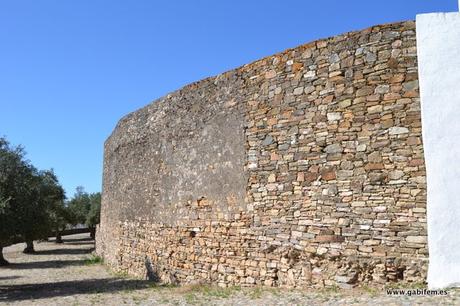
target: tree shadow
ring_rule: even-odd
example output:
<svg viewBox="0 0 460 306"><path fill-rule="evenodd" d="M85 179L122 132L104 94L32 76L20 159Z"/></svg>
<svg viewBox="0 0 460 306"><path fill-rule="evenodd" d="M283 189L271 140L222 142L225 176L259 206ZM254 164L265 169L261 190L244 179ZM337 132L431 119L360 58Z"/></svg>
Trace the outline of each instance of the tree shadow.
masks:
<svg viewBox="0 0 460 306"><path fill-rule="evenodd" d="M90 237L91 236L80 238L64 238L68 236L64 236L61 238L62 242L63 243L59 243L56 245L61 245L65 244L72 245L93 245L95 244L95 240ZM56 242L56 237L50 237L48 241L47 242L57 243Z"/></svg>
<svg viewBox="0 0 460 306"><path fill-rule="evenodd" d="M92 240L88 240L90 241L70 242L65 241L64 244L67 245L93 245L96 243Z"/></svg>
<svg viewBox="0 0 460 306"><path fill-rule="evenodd" d="M33 253L30 254L33 255L73 255L88 254L94 251L94 250L93 246L92 248L79 249L65 248L54 249L46 250L38 250Z"/></svg>
<svg viewBox="0 0 460 306"><path fill-rule="evenodd" d="M6 266L0 267L0 269L12 270L27 269L43 269L58 268L62 268L68 266L72 266L85 265L86 260L50 260L46 261L40 261L28 262L14 263L10 262L10 264Z"/></svg>
<svg viewBox="0 0 460 306"><path fill-rule="evenodd" d="M89 237L77 238L63 238L66 236L62 237L62 239L65 243L72 242L94 242L94 238L93 240L92 238L88 236Z"/></svg>
<svg viewBox="0 0 460 306"><path fill-rule="evenodd" d="M10 302L26 300L33 300L46 298L61 297L79 294L91 294L111 292L126 290L137 290L151 287L155 283L150 281L142 280L107 278L103 279L95 279L49 283L33 284L0 285L0 302Z"/></svg>
<svg viewBox="0 0 460 306"><path fill-rule="evenodd" d="M7 280L9 280L21 278L21 276L3 276L5 277L0 276L0 281Z"/></svg>

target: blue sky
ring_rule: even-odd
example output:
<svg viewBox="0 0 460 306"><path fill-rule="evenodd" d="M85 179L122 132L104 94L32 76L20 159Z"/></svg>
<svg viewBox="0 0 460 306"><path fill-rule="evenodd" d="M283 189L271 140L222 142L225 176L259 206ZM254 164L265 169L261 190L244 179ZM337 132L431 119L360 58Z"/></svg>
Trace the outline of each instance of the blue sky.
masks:
<svg viewBox="0 0 460 306"><path fill-rule="evenodd" d="M249 62L310 41L378 24L413 19L417 13L457 11L457 0L388 0L254 1L172 1L121 1L81 0L77 1L47 0L0 0L0 135L6 136L13 144L25 145L28 159L40 169L54 168L68 196L72 196L76 186L81 185L91 192L101 191L103 143L121 117L188 83L229 70Z"/></svg>

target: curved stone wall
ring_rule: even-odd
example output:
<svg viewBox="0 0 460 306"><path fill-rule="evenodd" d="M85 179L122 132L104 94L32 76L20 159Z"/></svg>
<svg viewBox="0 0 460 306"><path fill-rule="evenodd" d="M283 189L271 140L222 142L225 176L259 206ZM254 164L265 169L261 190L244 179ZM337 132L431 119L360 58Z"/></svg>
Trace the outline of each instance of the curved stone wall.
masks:
<svg viewBox="0 0 460 306"><path fill-rule="evenodd" d="M101 224L97 234L97 250L114 269L134 275L178 283L205 281L221 285L310 286L338 285L348 287L364 282L420 281L425 279L427 263L426 224L426 189L422 142L418 85L415 28L414 21L379 26L309 43L184 87L123 118L105 144L103 193Z"/></svg>

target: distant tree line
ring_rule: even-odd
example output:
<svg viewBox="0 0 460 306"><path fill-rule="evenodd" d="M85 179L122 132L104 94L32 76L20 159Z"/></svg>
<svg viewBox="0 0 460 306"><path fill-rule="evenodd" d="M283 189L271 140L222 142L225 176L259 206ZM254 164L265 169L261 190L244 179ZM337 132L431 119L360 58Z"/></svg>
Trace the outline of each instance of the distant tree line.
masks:
<svg viewBox="0 0 460 306"><path fill-rule="evenodd" d="M62 242L59 233L67 228L73 227L77 225L85 225L91 228L93 238L95 225L99 223L101 193L86 193L82 187L78 187L74 196L70 199L66 199L65 193L53 170L37 170L25 157L25 150L20 146L14 147L4 138L0 136L0 265L8 264L2 253L3 248L14 243L25 242L26 246L24 252L34 252L33 240L44 239L56 234L56 242Z"/></svg>

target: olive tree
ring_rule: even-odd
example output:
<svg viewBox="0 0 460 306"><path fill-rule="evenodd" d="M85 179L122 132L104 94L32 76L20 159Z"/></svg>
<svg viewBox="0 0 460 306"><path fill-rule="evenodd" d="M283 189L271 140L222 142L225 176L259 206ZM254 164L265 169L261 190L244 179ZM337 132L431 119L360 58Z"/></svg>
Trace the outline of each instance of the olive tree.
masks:
<svg viewBox="0 0 460 306"><path fill-rule="evenodd" d="M54 216L59 212L59 205L63 205L64 196L64 192L52 170L43 171L39 171L25 159L25 154L22 147L12 147L5 138L0 138L0 253L5 246L22 241L26 242L25 252L34 252L33 240L46 238L52 230L55 220ZM7 264L7 261L0 254L0 264Z"/></svg>
<svg viewBox="0 0 460 306"><path fill-rule="evenodd" d="M90 208L87 214L86 220L86 224L91 230L91 236L94 240L95 236L95 231L96 225L100 223L101 198L101 194L102 193L98 192L97 193L93 193L89 195L90 201Z"/></svg>
<svg viewBox="0 0 460 306"><path fill-rule="evenodd" d="M0 138L0 265L4 265L8 263L3 257L2 251L4 247L20 241L22 210L20 206L22 202L22 197L27 188L25 181L30 174L30 168L28 163L24 158L24 151L22 147L12 147L5 138Z"/></svg>
<svg viewBox="0 0 460 306"><path fill-rule="evenodd" d="M25 202L24 209L25 215L24 219L25 223L21 225L22 234L27 246L25 252L34 252L33 240L47 238L49 234L63 223L63 203L65 196L63 188L60 185L56 176L52 170L35 172L29 186L29 199Z"/></svg>

